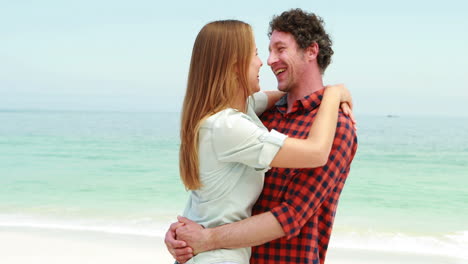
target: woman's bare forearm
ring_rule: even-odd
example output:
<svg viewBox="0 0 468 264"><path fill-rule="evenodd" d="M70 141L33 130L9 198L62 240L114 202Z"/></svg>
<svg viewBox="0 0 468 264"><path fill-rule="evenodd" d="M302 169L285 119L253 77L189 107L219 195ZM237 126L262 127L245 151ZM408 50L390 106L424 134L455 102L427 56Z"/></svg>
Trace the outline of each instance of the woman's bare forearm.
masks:
<svg viewBox="0 0 468 264"><path fill-rule="evenodd" d="M324 95L316 117L312 125L307 139L303 139L287 138L279 151L269 166L277 167L296 168L310 168L321 167L327 162L336 131L338 112L341 97L340 90L335 88L333 89L327 89Z"/></svg>
<svg viewBox="0 0 468 264"><path fill-rule="evenodd" d="M267 109L269 109L274 106L277 101L283 96L285 95L285 93L280 91L263 91L268 97Z"/></svg>

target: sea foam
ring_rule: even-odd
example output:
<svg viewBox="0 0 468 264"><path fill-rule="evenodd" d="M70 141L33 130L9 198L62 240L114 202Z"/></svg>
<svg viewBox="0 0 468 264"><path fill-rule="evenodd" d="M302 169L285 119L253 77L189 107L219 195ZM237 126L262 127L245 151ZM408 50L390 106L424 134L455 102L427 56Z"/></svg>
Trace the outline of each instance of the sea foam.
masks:
<svg viewBox="0 0 468 264"><path fill-rule="evenodd" d="M380 251L414 253L457 257L468 260L468 230L436 235L416 235L397 232L381 232L369 231L362 233L355 232L343 233L335 232L332 236L329 247L355 249L376 250Z"/></svg>

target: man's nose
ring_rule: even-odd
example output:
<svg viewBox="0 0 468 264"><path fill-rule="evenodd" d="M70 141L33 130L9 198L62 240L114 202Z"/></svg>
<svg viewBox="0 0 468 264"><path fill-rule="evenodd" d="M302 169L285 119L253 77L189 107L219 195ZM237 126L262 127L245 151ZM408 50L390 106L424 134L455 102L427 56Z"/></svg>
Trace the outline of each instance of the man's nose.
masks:
<svg viewBox="0 0 468 264"><path fill-rule="evenodd" d="M275 53L274 52L270 52L267 60L267 64L270 66L276 62L278 61L278 59Z"/></svg>

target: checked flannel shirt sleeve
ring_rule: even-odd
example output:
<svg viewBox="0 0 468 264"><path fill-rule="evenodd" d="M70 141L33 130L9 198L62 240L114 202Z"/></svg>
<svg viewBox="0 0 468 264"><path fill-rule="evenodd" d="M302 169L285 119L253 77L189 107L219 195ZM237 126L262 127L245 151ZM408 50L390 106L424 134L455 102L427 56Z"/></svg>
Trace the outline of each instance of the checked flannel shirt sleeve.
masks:
<svg viewBox="0 0 468 264"><path fill-rule="evenodd" d="M312 217L339 180L339 175L349 171L351 153L356 150L354 148L355 131L351 121L346 117L340 114L337 125L335 137L327 164L322 167L311 169L303 169L297 170L299 173L290 177L294 177L287 187L284 202L270 210L281 225L286 234L286 238L289 239L298 235L301 229L311 216Z"/></svg>

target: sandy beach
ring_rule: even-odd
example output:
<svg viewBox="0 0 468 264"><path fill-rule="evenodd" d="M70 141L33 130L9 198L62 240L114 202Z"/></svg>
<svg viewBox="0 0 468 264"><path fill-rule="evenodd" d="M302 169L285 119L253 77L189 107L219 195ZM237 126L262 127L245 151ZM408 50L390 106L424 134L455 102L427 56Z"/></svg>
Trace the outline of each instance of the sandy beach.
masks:
<svg viewBox="0 0 468 264"><path fill-rule="evenodd" d="M134 263L173 263L171 256L166 251L162 238L97 232L28 228L2 227L0 231L0 264L24 264L41 263L56 264L60 263L77 264L111 263L115 264ZM375 264L427 263L462 264L463 260L447 257L406 253L388 252L348 249L337 249L331 248L329 252L327 263L344 264L370 263Z"/></svg>
<svg viewBox="0 0 468 264"><path fill-rule="evenodd" d="M173 263L170 255L166 253L164 244L161 238L98 232L43 229L21 228L9 228L0 228L0 263L5 264L26 264L39 263L58 264L60 263L75 264L113 263L113 264L136 263Z"/></svg>

